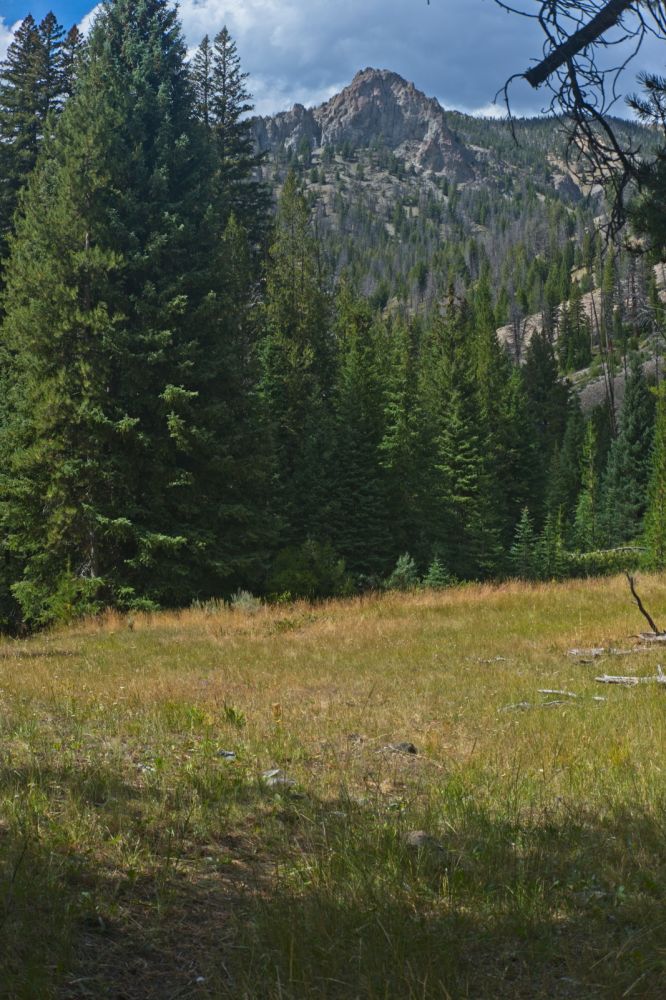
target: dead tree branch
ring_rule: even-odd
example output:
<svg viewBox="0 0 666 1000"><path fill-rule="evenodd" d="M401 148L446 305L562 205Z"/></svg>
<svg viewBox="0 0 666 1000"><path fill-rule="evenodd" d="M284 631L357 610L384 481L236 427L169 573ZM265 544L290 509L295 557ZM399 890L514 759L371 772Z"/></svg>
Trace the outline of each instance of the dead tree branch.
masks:
<svg viewBox="0 0 666 1000"><path fill-rule="evenodd" d="M632 595L641 613L648 622L653 633L657 635L662 634L660 630L653 619L645 608L635 588L635 578L628 573L626 573L627 578L629 583Z"/></svg>
<svg viewBox="0 0 666 1000"><path fill-rule="evenodd" d="M602 10L589 22L569 37L566 42L553 49L546 58L525 73L524 77L531 86L536 89L548 79L555 72L567 64L585 48L594 43L607 31L617 25L623 14L630 8L635 5L635 0L610 0Z"/></svg>

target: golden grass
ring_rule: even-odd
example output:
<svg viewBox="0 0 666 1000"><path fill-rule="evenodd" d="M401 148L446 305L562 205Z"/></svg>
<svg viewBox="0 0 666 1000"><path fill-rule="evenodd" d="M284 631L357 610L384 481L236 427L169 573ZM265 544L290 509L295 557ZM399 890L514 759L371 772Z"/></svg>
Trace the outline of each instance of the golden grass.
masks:
<svg viewBox="0 0 666 1000"><path fill-rule="evenodd" d="M470 586L446 591L261 608L255 615L224 608L128 618L115 614L28 640L0 642L0 879L5 901L0 920L3 996L330 998L656 997L666 994L665 781L666 692L652 684L630 689L602 687L593 680L599 672L654 674L659 650L585 661L567 654L572 647L632 648L643 625L622 578L551 585ZM666 581L647 576L640 586L657 619L666 604ZM267 768L281 768L294 787L267 788L259 776ZM404 741L416 744L417 756L386 749ZM409 832L426 832L421 848L409 847ZM540 695L539 688L571 691L578 697ZM237 753L232 762L217 755L223 748Z"/></svg>

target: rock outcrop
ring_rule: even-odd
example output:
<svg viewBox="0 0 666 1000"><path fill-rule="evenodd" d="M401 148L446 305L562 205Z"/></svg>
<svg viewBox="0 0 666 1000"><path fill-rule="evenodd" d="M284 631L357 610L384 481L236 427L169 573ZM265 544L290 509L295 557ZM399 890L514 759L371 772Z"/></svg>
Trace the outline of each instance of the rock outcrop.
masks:
<svg viewBox="0 0 666 1000"><path fill-rule="evenodd" d="M447 123L444 111L436 99L428 97L396 73L368 68L358 73L350 85L328 101L314 109L307 109L297 103L290 111L255 120L255 134L259 149L273 151L281 147L298 151L305 138L313 149L328 146L339 148L347 142L352 149L382 146L419 171L442 175L460 181L474 178L475 155L460 142Z"/></svg>

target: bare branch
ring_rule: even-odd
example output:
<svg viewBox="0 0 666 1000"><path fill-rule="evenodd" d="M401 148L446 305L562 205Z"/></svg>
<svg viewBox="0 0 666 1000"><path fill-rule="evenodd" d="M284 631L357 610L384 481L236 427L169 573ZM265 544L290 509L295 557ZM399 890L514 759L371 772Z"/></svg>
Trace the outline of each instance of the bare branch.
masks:
<svg viewBox="0 0 666 1000"><path fill-rule="evenodd" d="M652 618L645 608L635 588L635 578L628 573L626 575L629 583L632 595L641 613L648 622L654 634L658 635L662 634Z"/></svg>
<svg viewBox="0 0 666 1000"><path fill-rule="evenodd" d="M625 12L636 4L636 0L611 0L590 22L570 36L565 43L559 45L543 60L536 66L524 73L524 77L533 88L538 88L554 73L565 65L569 64L572 59L590 45L597 41L603 34L618 23Z"/></svg>

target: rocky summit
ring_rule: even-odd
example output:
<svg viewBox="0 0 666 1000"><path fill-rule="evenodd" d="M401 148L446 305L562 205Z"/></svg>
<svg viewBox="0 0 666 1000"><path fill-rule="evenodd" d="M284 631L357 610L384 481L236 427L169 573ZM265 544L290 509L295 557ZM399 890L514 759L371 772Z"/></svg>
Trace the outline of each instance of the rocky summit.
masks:
<svg viewBox="0 0 666 1000"><path fill-rule="evenodd" d="M475 158L473 152L463 145L447 122L444 110L435 98L430 98L395 72L369 68L359 72L344 90L316 108L308 109L298 103L290 110L271 117L258 118L254 124L258 148L263 151L274 151L281 148L295 152L306 142L313 150L329 146L339 148L345 144L353 148L384 147L400 158L406 166L459 181L469 180L474 176Z"/></svg>

